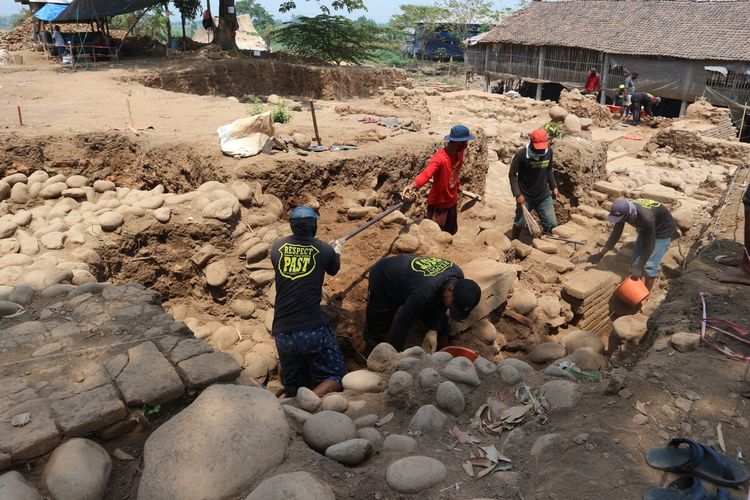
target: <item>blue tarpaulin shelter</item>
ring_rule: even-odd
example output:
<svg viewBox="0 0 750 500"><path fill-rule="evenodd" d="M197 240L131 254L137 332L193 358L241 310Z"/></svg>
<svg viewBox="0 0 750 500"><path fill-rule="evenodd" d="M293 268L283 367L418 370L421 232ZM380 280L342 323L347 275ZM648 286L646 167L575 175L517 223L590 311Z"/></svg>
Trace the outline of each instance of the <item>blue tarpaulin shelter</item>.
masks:
<svg viewBox="0 0 750 500"><path fill-rule="evenodd" d="M40 9L35 15L40 20L52 22L87 22L145 9L162 2L162 0L73 0L69 5L49 3Z"/></svg>
<svg viewBox="0 0 750 500"><path fill-rule="evenodd" d="M68 6L67 4L60 4L48 3L33 15L33 16L42 21L52 22L56 20L57 18Z"/></svg>

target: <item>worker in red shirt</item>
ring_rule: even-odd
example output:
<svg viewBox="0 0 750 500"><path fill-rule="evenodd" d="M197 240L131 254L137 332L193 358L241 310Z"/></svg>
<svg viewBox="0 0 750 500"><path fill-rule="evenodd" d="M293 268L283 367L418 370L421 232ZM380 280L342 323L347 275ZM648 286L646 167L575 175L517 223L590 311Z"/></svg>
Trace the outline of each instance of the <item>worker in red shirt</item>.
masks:
<svg viewBox="0 0 750 500"><path fill-rule="evenodd" d="M600 91L601 87L601 81L600 77L597 72L596 68L591 68L590 72L588 73L585 85L585 94L596 94Z"/></svg>
<svg viewBox="0 0 750 500"><path fill-rule="evenodd" d="M403 199L412 199L414 195L414 190L423 187L430 179L434 180L428 196L426 217L436 222L442 230L455 235L458 229L457 220L458 191L460 186L459 174L463 165L464 152L468 145L468 141L476 139L465 125L455 125L451 130L449 135L444 138L447 142L446 146L438 151L432 158L427 166L402 193Z"/></svg>

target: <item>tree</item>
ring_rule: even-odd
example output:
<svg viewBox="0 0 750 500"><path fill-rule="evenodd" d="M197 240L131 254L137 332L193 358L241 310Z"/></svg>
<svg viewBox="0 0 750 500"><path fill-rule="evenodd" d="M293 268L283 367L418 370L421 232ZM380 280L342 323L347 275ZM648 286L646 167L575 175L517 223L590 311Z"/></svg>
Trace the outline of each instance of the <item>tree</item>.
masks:
<svg viewBox="0 0 750 500"><path fill-rule="evenodd" d="M219 24L215 31L213 42L217 44L224 50L237 50L234 35L237 25L234 0L219 0Z"/></svg>
<svg viewBox="0 0 750 500"><path fill-rule="evenodd" d="M433 33L435 33L441 20L445 19L448 15L448 11L442 7L438 6L424 5L407 5L400 5L401 13L393 16L391 19L391 26L400 31L404 36L405 40L412 38L410 31L414 30L414 42L424 48ZM415 45L413 54L416 59L417 48Z"/></svg>
<svg viewBox="0 0 750 500"><path fill-rule="evenodd" d="M339 65L344 62L359 64L374 56L375 52L384 45L380 35L386 31L369 20L356 22L341 16L332 16L324 14L313 17L300 17L298 21L279 29L276 36L289 52L302 58L316 59L328 62L333 62Z"/></svg>
<svg viewBox="0 0 750 500"><path fill-rule="evenodd" d="M449 17L446 18L446 25L450 33L458 39L461 49L465 48L466 41L471 35L476 34L478 26L481 31L485 31L496 25L501 17L501 13L494 9L494 2L490 0L442 0L442 7L449 12Z"/></svg>
<svg viewBox="0 0 750 500"><path fill-rule="evenodd" d="M172 0L175 6L178 10L180 12L183 38L186 38L186 19L191 20L195 19L200 12L201 6L201 0Z"/></svg>
<svg viewBox="0 0 750 500"><path fill-rule="evenodd" d="M362 9L366 10L363 0L333 0L331 3L331 7L335 10L342 10L346 9L349 13L355 10ZM296 2L292 0L293 1L285 1L281 3L279 10L281 12L287 12L296 9ZM315 0L319 5L323 14L330 14L330 8L319 0Z"/></svg>
<svg viewBox="0 0 750 500"><path fill-rule="evenodd" d="M276 24L272 15L261 5L255 0L238 0L235 5L236 11L238 15L243 14L249 14L257 31L261 33L268 27Z"/></svg>

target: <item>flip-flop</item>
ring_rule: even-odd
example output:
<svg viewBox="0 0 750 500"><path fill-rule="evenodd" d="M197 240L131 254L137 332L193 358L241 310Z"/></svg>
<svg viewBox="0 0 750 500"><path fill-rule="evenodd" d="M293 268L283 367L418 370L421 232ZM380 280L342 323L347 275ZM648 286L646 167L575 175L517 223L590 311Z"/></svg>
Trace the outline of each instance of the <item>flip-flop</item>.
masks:
<svg viewBox="0 0 750 500"><path fill-rule="evenodd" d="M718 489L716 495L712 495L707 492L700 481L691 476L683 476L673 481L665 488L655 488L647 490L644 494L643 500L732 500L732 498L727 490Z"/></svg>
<svg viewBox="0 0 750 500"><path fill-rule="evenodd" d="M712 447L684 438L671 439L666 448L656 448L648 450L646 454L646 461L651 467L661 470L691 474L724 486L739 486L750 480L750 471L737 461L725 455L718 452Z"/></svg>

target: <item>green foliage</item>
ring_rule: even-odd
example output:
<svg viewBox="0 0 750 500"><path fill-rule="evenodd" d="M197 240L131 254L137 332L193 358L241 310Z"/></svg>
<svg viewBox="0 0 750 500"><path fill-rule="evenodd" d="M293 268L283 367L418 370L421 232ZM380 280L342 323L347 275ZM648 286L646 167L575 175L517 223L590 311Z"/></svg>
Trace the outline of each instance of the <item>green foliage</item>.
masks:
<svg viewBox="0 0 750 500"><path fill-rule="evenodd" d="M256 0L238 0L235 4L235 8L237 15L248 14L252 17L253 23L258 33L262 35L268 27L273 27L276 23L272 15Z"/></svg>
<svg viewBox="0 0 750 500"><path fill-rule="evenodd" d="M548 121L542 128L548 133L551 138L559 137L560 138L565 137L566 133L558 122L552 121Z"/></svg>
<svg viewBox="0 0 750 500"><path fill-rule="evenodd" d="M293 115L288 109L284 100L285 99L280 99L279 103L273 107L271 111L272 119L274 123L280 123L284 124L292 122Z"/></svg>
<svg viewBox="0 0 750 500"><path fill-rule="evenodd" d="M147 37L164 44L168 43L166 29L167 19L163 5L158 4L142 16L133 30L131 35L138 36ZM134 12L112 17L110 20L110 27L114 29L128 30L144 10Z"/></svg>
<svg viewBox="0 0 750 500"><path fill-rule="evenodd" d="M414 40L423 47L429 39L437 30L441 21L447 17L449 13L446 9L440 6L424 5L412 5L404 4L399 7L401 12L392 17L390 23L393 28L399 32L403 41L408 43Z"/></svg>
<svg viewBox="0 0 750 500"><path fill-rule="evenodd" d="M366 10L363 0L333 0L331 3L331 7L335 10L346 10L349 12L356 10L362 9ZM287 12L297 8L296 1L292 0L293 1L283 1L279 8L279 12ZM319 0L315 0L323 13L328 15L331 13L330 8Z"/></svg>
<svg viewBox="0 0 750 500"><path fill-rule="evenodd" d="M293 115L288 108L284 99L280 99L278 103L270 110L273 123L280 123L284 124L292 122ZM267 112L266 108L261 100L256 95L252 95L249 97L251 105L248 110L248 116L256 116L261 114Z"/></svg>
<svg viewBox="0 0 750 500"><path fill-rule="evenodd" d="M196 18L201 11L202 5L200 0L172 0L172 2L185 20L192 20Z"/></svg>
<svg viewBox="0 0 750 500"><path fill-rule="evenodd" d="M276 37L290 53L302 58L314 59L339 64L345 62L360 64L375 57L378 49L388 45L383 36L387 30L378 26L370 20L361 20L353 21L342 16L333 16L322 14L314 17L300 17L297 22L288 25L278 30Z"/></svg>
<svg viewBox="0 0 750 500"><path fill-rule="evenodd" d="M255 116L261 114L266 111L261 99L254 95L252 95L249 97L251 105L248 111L248 115Z"/></svg>
<svg viewBox="0 0 750 500"><path fill-rule="evenodd" d="M461 47L465 47L465 41L476 31L476 27L479 26L483 29L498 22L501 17L501 13L494 8L494 2L490 0L442 0L441 5L446 11L450 12L446 24L450 33L457 38Z"/></svg>

